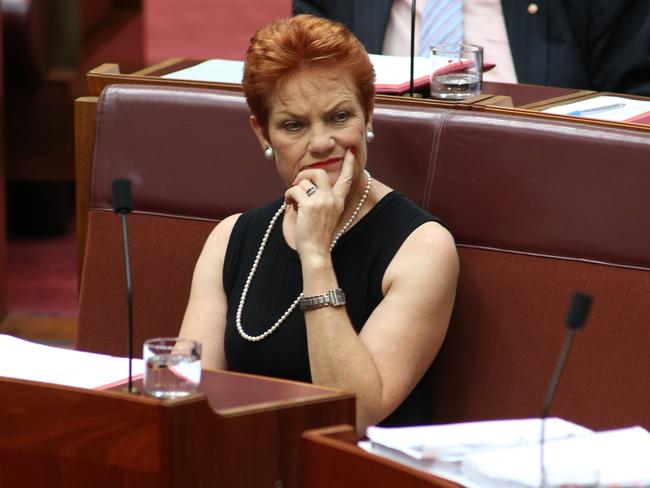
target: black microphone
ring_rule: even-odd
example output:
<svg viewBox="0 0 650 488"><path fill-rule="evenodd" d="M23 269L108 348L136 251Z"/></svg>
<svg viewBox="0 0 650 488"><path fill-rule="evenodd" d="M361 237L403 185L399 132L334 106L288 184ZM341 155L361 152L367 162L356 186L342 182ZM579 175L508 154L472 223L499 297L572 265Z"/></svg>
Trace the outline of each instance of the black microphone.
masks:
<svg viewBox="0 0 650 488"><path fill-rule="evenodd" d="M113 209L115 213L125 214L131 212L133 208L131 186L130 180L125 179L117 179L112 182L112 193Z"/></svg>
<svg viewBox="0 0 650 488"><path fill-rule="evenodd" d="M112 181L112 194L113 208L114 212L121 215L121 219L123 239L124 259L126 279L127 297L127 305L128 329L127 338L128 360L128 393L139 394L139 391L133 389L132 369L133 351L132 289L131 271L129 253L127 225L126 215L131 212L133 208L131 186L130 181L125 179L120 179Z"/></svg>
<svg viewBox="0 0 650 488"><path fill-rule="evenodd" d="M567 312L566 321L568 328L564 343L553 374L544 402L541 415L540 458L541 488L546 487L546 476L544 464L545 422L548 415L559 381L560 376L569 353L575 334L584 327L589 311L593 301L592 297L583 293L578 292L574 294L568 313Z"/></svg>

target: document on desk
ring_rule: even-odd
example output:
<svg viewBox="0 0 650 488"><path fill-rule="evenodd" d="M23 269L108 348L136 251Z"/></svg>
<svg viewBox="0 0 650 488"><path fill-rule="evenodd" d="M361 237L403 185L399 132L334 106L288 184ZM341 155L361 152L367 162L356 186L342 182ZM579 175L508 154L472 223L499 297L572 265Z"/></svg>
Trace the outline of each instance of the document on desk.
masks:
<svg viewBox="0 0 650 488"><path fill-rule="evenodd" d="M533 445L539 442L541 430L541 420L536 418L528 419L500 420L398 428L369 427L367 431L368 442L360 443L360 447L377 454L468 486L478 486L462 475L462 463L471 454L517 446ZM562 439L586 436L593 434L592 430L558 418L548 418L546 428L546 439Z"/></svg>
<svg viewBox="0 0 650 488"><path fill-rule="evenodd" d="M124 358L72 350L38 344L7 335L0 334L0 377L26 380L92 389L103 389L123 383L128 379L128 358ZM134 379L142 378L144 371L144 362L140 359L134 359L132 365Z"/></svg>
<svg viewBox="0 0 650 488"><path fill-rule="evenodd" d="M589 486L650 487L650 433L641 427L633 427L624 429L602 432L576 438L551 441L546 444L544 449L545 457L544 461L546 486ZM510 488L536 488L541 486L540 451L539 445L482 452L470 455L462 462L461 475L481 487Z"/></svg>
<svg viewBox="0 0 650 488"><path fill-rule="evenodd" d="M456 482L468 488L524 488L541 486L541 452L539 447L541 419L518 419L403 428L369 428L367 432L368 441L359 442L359 446L370 452ZM640 427L636 427L597 433L573 423L557 418L549 418L546 425L545 468L547 486L608 486L633 487L650 486L650 433Z"/></svg>
<svg viewBox="0 0 650 488"><path fill-rule="evenodd" d="M391 56L370 54L369 58L373 65L376 77L375 88L377 92L393 94L403 93L409 90L410 84L410 56ZM461 61L452 61L447 58L438 56L422 57L415 56L414 61L414 89L420 89L429 85L429 77L434 72L441 74L456 71L466 65Z"/></svg>
<svg viewBox="0 0 650 488"><path fill-rule="evenodd" d="M537 418L525 419L486 421L416 427L392 428L368 427L367 436L371 442L400 451L418 460L436 460L457 461L472 453L483 450L531 444L539 441L541 429L541 420ZM589 435L594 431L559 418L548 418L546 425L546 439L559 439Z"/></svg>
<svg viewBox="0 0 650 488"><path fill-rule="evenodd" d="M237 60L214 59L210 59L184 69L171 73L160 76L163 78L193 81L201 81L221 83L231 83L238 84L242 83L244 62Z"/></svg>
<svg viewBox="0 0 650 488"><path fill-rule="evenodd" d="M646 124L650 124L650 100L641 100L616 96L596 96L596 97L585 99L579 101L551 107L542 111L545 113L590 118L608 121L625 122L633 122Z"/></svg>

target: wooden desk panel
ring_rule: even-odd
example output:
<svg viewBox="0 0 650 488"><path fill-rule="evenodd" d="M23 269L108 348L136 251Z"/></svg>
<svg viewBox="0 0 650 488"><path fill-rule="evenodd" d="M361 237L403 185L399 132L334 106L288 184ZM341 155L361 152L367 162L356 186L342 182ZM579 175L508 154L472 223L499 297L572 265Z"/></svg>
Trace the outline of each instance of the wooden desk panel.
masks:
<svg viewBox="0 0 650 488"><path fill-rule="evenodd" d="M596 92L585 90L578 90L570 88L524 84L516 84L492 82L483 82L483 91L491 94L495 96L508 96L512 99L513 107L528 108L531 104L535 104L544 101L548 103L552 101L572 100Z"/></svg>
<svg viewBox="0 0 650 488"><path fill-rule="evenodd" d="M613 96L639 100L647 100L649 98L637 95L621 94L610 92L587 92L577 97L544 100L530 105L528 108L540 112L549 108L589 99L598 96ZM623 122L627 124L650 126L650 115L647 113L639 117L637 116L633 122ZM580 120L585 120L585 117L580 117ZM588 120L598 120L596 119L587 119Z"/></svg>
<svg viewBox="0 0 650 488"><path fill-rule="evenodd" d="M298 487L301 475L300 454L300 437L303 430L338 423L354 423L355 411L353 395L326 388L292 382L220 372L205 371L202 383L208 394L199 394L183 400L165 401L113 391L96 391L0 378L0 486L41 487L174 487L197 486L252 487L270 486ZM250 401L253 392L260 392L256 400Z"/></svg>
<svg viewBox="0 0 650 488"><path fill-rule="evenodd" d="M303 488L356 488L364 486L379 488L406 487L411 488L457 488L461 485L365 451L357 446L353 427L341 425L305 432L303 436L303 463L304 469Z"/></svg>

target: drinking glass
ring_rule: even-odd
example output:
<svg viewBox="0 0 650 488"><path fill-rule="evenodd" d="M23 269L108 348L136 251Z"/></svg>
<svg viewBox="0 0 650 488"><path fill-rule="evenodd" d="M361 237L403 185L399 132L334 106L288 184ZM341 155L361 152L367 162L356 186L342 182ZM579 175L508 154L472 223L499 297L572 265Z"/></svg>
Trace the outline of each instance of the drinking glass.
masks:
<svg viewBox="0 0 650 488"><path fill-rule="evenodd" d="M162 399L173 399L187 396L197 391L201 375L201 344L194 340L172 337L161 337L146 340L143 347L143 359L145 363L145 370L143 388L145 394Z"/></svg>
<svg viewBox="0 0 650 488"><path fill-rule="evenodd" d="M469 44L435 44L430 47L430 58L432 66L432 72L430 76L430 93L432 98L451 100L461 100L480 95L482 83L483 50L481 46Z"/></svg>

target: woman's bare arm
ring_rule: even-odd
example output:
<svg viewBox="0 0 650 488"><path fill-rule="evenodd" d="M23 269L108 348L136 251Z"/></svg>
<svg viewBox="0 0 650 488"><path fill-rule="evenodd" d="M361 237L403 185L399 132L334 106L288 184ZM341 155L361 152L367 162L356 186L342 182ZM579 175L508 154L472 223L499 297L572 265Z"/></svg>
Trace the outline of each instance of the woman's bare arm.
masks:
<svg viewBox="0 0 650 488"><path fill-rule="evenodd" d="M202 345L202 367L210 369L226 369L226 363L223 344L227 313L227 301L224 290L222 277L225 253L233 227L239 215L233 215L220 222L209 235L195 267L189 300L179 335L182 337L199 341Z"/></svg>
<svg viewBox="0 0 650 488"><path fill-rule="evenodd" d="M458 271L458 260L454 242L448 231L438 224L433 222L424 224L413 232L403 244L386 271L383 282L384 299L373 312L358 337L344 308L326 307L305 312L307 327L311 372L314 383L335 387L354 392L357 396L357 426L359 433L365 432L365 428L382 420L401 403L420 379L438 352L446 332L454 300ZM302 264L306 295L322 293L338 286L331 262L304 260Z"/></svg>

